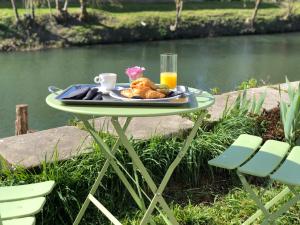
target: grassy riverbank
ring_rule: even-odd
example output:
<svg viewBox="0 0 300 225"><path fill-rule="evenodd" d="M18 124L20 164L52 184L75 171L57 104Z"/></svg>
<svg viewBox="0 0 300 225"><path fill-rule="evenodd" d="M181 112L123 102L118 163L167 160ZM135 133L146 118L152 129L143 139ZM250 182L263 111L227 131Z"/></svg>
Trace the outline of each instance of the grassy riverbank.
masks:
<svg viewBox="0 0 300 225"><path fill-rule="evenodd" d="M37 17L35 22L31 21L25 21L17 26L14 22L13 12L8 6L2 5L0 12L0 50L37 49L41 48L96 44L101 43L110 43L185 38L209 37L213 36L270 33L300 31L300 10L297 8L292 18L288 20L282 19L285 13L285 9L270 3L263 4L258 13L257 20L253 29L245 23L246 19L250 17L254 5L249 3L245 9L241 2L215 2L205 3L185 3L181 21L176 32L171 32L169 27L174 21L175 15L174 4L170 3L150 4L145 3L141 4L105 5L98 9L88 8L90 16L88 20L84 22L79 21L78 16L79 12L79 8L74 6L69 8L69 17L65 20L59 20L49 15L49 9L37 9L36 12ZM22 15L26 12L20 8L19 13Z"/></svg>
<svg viewBox="0 0 300 225"><path fill-rule="evenodd" d="M218 225L239 224L255 212L257 208L247 193L242 188L235 174L208 166L207 161L219 154L226 148L242 133L261 135L265 128L262 122L255 117L245 114L244 108L236 109L229 112L219 121L212 123L204 122L199 130L186 155L176 169L164 193L164 197L171 204L179 224L184 225ZM102 154L102 150L93 144L94 152L84 154L65 161L44 164L39 168L28 171L21 168L15 168L11 170L2 170L0 185L14 185L49 180L56 180L55 190L48 196L43 212L37 217L37 225L51 225L55 224L66 225L72 224L97 175L103 165L105 159ZM149 140L130 140L138 154L156 183L160 183L163 176L177 154L185 139L185 134L172 137L154 137ZM124 225L138 225L143 213L138 210L128 192L124 192L124 187L114 171L110 168L104 178L101 186L94 196L116 215ZM88 209L81 224L88 225L107 225L111 224L92 204ZM299 224L299 204L289 209L289 212L278 220L278 224ZM118 160L133 177L132 163L124 148L120 148L116 156ZM280 191L281 186L275 183L272 187L267 189L265 200L269 200ZM258 179L251 179L256 191L262 191L265 183ZM107 144L111 145L116 141L113 137L106 134L101 134ZM165 225L163 218L156 213L153 219L157 225ZM139 175L140 185L150 195L144 180ZM188 114L189 118L194 118L196 114Z"/></svg>

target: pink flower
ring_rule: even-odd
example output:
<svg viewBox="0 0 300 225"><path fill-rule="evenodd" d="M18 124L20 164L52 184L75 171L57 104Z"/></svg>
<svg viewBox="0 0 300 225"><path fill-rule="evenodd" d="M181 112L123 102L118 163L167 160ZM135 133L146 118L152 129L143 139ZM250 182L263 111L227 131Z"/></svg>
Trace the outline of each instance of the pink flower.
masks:
<svg viewBox="0 0 300 225"><path fill-rule="evenodd" d="M137 79L142 76L144 71L145 71L145 68L144 67L134 66L135 67L127 68L125 72L130 79L133 80Z"/></svg>

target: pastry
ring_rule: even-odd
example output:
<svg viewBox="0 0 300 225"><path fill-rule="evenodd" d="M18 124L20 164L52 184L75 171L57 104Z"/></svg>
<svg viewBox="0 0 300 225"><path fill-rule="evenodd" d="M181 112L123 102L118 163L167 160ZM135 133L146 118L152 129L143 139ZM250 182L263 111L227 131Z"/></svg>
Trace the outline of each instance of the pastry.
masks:
<svg viewBox="0 0 300 225"><path fill-rule="evenodd" d="M132 89L124 89L126 90L121 90L120 94L121 92L121 96L122 95L128 98L132 98L134 96L133 93Z"/></svg>
<svg viewBox="0 0 300 225"><path fill-rule="evenodd" d="M166 96L169 92L169 90L165 88L162 88L158 89L158 88L150 79L143 77L132 82L129 89L122 90L120 93L124 96L128 98L145 99L154 99L165 98Z"/></svg>
<svg viewBox="0 0 300 225"><path fill-rule="evenodd" d="M143 98L147 98L146 95L147 92L151 90L149 87L140 87L138 88L132 88L133 97L134 96L139 96Z"/></svg>
<svg viewBox="0 0 300 225"><path fill-rule="evenodd" d="M157 91L153 90L148 90L145 94L145 98L147 99L151 99L164 98L166 95Z"/></svg>
<svg viewBox="0 0 300 225"><path fill-rule="evenodd" d="M157 87L156 86L150 79L143 77L141 78L140 78L136 80L133 81L130 86L132 88L137 88L148 87L154 90L156 90Z"/></svg>

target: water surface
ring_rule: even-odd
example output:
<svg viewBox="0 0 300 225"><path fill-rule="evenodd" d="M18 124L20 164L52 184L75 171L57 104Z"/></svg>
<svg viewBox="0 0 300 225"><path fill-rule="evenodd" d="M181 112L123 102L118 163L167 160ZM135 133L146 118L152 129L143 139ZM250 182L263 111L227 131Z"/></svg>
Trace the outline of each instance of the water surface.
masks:
<svg viewBox="0 0 300 225"><path fill-rule="evenodd" d="M118 74L120 82L127 82L127 77L123 74L126 67L134 65L141 65L147 68L146 75L158 82L159 78L159 54L165 52L176 52L178 56L179 83L186 85L207 90L214 87L219 87L223 91L232 90L241 82L252 77L272 83L283 82L286 75L291 80L300 80L300 33L291 34L230 37L152 42L145 42L126 44L104 45L87 47L30 52L0 53L0 92L1 96L0 115L0 137L14 135L15 105L22 103L29 104L30 128L38 130L64 125L70 117L68 114L54 110L46 105L45 98L48 94L47 87L53 85L63 88L75 83L91 83L94 76L102 72L114 72Z"/></svg>

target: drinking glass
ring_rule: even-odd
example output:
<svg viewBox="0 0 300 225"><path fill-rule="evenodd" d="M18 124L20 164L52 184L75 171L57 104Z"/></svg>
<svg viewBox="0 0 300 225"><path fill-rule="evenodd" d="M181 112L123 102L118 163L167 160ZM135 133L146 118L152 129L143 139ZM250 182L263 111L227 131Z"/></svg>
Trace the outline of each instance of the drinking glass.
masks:
<svg viewBox="0 0 300 225"><path fill-rule="evenodd" d="M172 89L176 88L177 84L177 54L169 53L165 53L160 55L160 84L169 86L167 87L171 89Z"/></svg>

